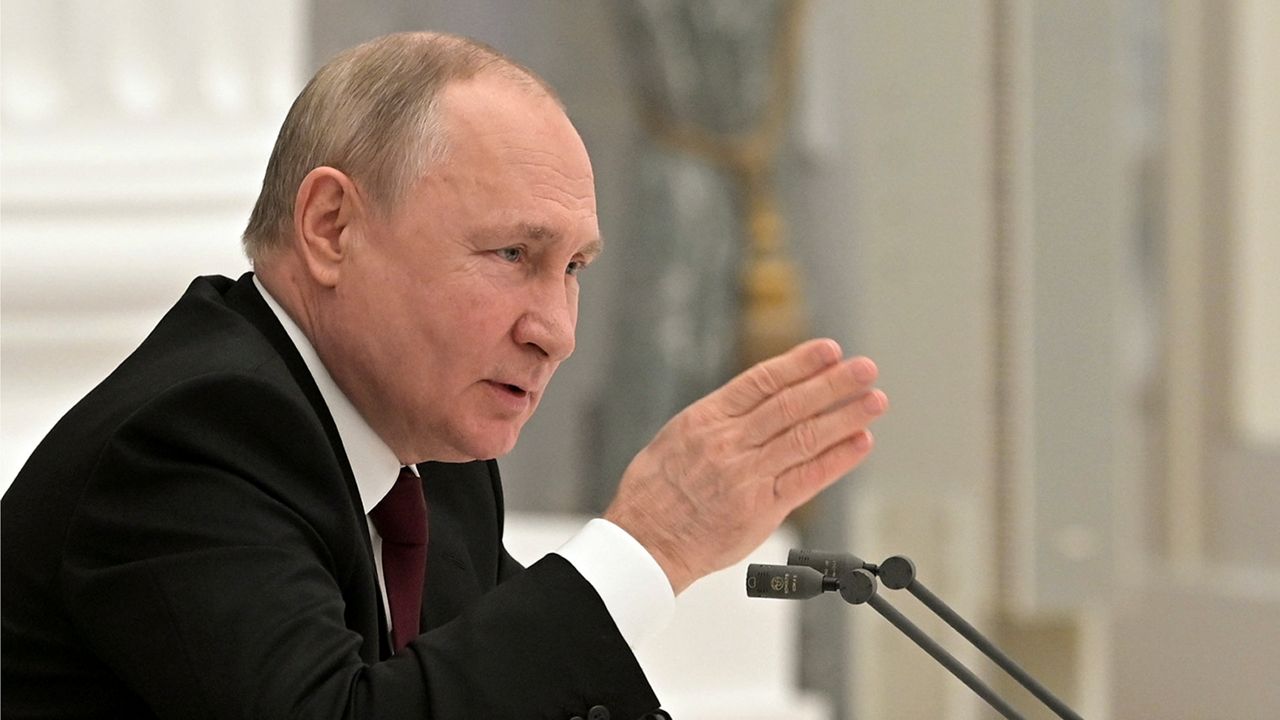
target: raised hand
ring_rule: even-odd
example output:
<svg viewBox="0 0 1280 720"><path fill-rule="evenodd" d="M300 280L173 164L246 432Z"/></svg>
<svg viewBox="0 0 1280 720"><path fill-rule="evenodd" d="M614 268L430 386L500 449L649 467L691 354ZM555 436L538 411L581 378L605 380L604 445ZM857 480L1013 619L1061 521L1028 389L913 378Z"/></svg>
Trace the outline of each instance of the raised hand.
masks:
<svg viewBox="0 0 1280 720"><path fill-rule="evenodd" d="M604 517L626 530L650 552L666 574L677 595L698 578L739 561L773 532L789 513L858 465L872 449L872 436L866 427L888 408L887 396L872 386L877 376L876 364L863 356L842 361L840 348L832 339L807 342L753 367L672 418L631 462Z"/></svg>

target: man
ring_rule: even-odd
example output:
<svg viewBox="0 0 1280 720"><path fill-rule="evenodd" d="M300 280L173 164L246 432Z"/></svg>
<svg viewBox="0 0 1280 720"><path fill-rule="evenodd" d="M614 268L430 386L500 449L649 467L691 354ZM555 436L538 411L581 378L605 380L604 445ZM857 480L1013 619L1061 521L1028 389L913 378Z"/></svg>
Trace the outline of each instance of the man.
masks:
<svg viewBox="0 0 1280 720"><path fill-rule="evenodd" d="M423 33L383 37L347 52L320 70L296 101L281 130L244 242L256 272L238 280L199 277L136 352L60 421L30 459L3 500L3 709L6 717L121 717L634 718L659 706L631 651L690 583L747 555L797 506L858 464L871 449L866 426L887 407L869 359L843 360L832 341L812 341L747 372L674 418L630 465L609 508L558 552L523 570L501 549L502 501L495 459L511 449L559 363L573 351L580 273L601 250L590 164L580 139L546 84L495 51L463 38Z"/></svg>

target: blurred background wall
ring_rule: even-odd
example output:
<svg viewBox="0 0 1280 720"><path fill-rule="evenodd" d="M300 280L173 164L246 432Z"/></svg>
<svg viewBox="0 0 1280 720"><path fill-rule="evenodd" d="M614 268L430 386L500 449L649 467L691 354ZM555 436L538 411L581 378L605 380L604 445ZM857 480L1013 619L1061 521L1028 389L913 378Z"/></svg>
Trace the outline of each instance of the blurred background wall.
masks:
<svg viewBox="0 0 1280 720"><path fill-rule="evenodd" d="M806 546L850 550L870 560L907 553L927 585L997 639L1088 718L1265 718L1280 710L1280 281L1280 4L1273 0L1020 2L1013 0L894 3L818 0L806 4L787 134L776 175L791 256L798 262L810 330L876 359L894 408L879 425L875 458L802 512L796 527ZM278 124L306 77L333 52L382 32L429 27L476 36L521 60L557 86L595 161L602 229L611 247L585 277L578 348L504 467L510 507L525 513L594 514L615 482L592 461L595 414L621 380L610 375L619 353L642 360L654 349L617 345L626 306L658 302L669 289L623 293L637 257L635 162L644 145L630 63L635 62L616 3L555 0L392 1L6 0L0 20L0 443L5 484L49 426L138 342L194 275L247 270L237 244ZM793 679L825 696L832 718L975 718L992 713L871 611L824 598L806 604ZM951 649L998 683L998 673L955 643ZM1001 686L1030 717L1043 717L1018 689ZM907 612L942 637L938 624ZM748 601L726 594L723 609Z"/></svg>

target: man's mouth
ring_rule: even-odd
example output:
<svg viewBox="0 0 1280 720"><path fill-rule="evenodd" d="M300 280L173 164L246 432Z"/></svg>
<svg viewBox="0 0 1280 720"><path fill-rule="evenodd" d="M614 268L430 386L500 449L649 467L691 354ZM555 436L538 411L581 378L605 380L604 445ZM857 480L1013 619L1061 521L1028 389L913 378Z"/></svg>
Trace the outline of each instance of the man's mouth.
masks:
<svg viewBox="0 0 1280 720"><path fill-rule="evenodd" d="M515 384L496 381L488 381L494 386L516 397L523 398L529 394L529 391L520 386Z"/></svg>

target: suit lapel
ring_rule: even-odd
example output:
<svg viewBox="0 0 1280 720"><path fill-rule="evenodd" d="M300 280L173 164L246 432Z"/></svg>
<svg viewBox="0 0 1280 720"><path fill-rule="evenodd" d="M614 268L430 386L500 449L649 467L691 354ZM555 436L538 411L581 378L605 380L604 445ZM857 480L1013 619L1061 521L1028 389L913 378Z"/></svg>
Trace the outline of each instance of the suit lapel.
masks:
<svg viewBox="0 0 1280 720"><path fill-rule="evenodd" d="M493 589L497 580L497 535L493 503L487 494L488 480L484 462L451 463L430 462L417 465L424 484L424 493L428 503L429 538L421 626L425 632L453 620L482 595Z"/></svg>
<svg viewBox="0 0 1280 720"><path fill-rule="evenodd" d="M245 273L223 294L227 305L251 323L268 341L279 355L312 407L324 430L341 468L348 491L352 512L359 518L358 526L364 529L363 537L370 573L375 567L367 523L355 478L335 423L320 391L296 347L252 281L253 273ZM371 579L377 596L379 649L377 655L384 659L391 655L384 607L376 576Z"/></svg>

